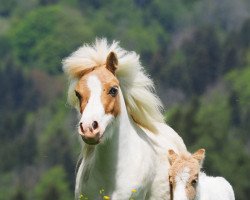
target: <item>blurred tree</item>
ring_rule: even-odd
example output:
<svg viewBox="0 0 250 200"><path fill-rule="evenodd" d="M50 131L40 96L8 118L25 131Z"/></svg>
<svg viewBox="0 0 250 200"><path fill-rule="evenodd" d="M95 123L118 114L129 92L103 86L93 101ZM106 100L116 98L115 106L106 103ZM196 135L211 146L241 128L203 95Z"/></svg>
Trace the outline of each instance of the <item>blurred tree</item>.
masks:
<svg viewBox="0 0 250 200"><path fill-rule="evenodd" d="M214 29L210 27L203 27L198 29L192 34L190 38L185 40L182 45L181 50L177 49L174 53L173 57L169 56L170 60L166 66L163 70L161 76L169 86L180 88L185 92L187 96L191 97L193 95L200 95L205 92L208 87L213 84L220 77L221 51L221 45L217 35Z"/></svg>
<svg viewBox="0 0 250 200"><path fill-rule="evenodd" d="M186 105L179 106L179 105L171 109L167 114L167 123L174 126L175 129L183 139L185 142L187 146L194 146L200 135L196 135L193 130L198 126L196 119L196 116L200 106L199 99L194 97L191 101L191 102Z"/></svg>
<svg viewBox="0 0 250 200"><path fill-rule="evenodd" d="M111 40L117 39L115 40L121 41L121 45L125 48L129 50L133 50L140 54L141 58L147 65L152 73L156 74L160 67L159 63L165 63L165 54L166 46L169 42L169 36L164 30L159 22L145 13L142 8L138 7L131 1L122 0L120 1L111 1L113 2L106 1L102 2L101 8L88 13L83 6L83 13L87 12L89 20L87 23L91 25L93 32L95 32L97 37L106 37ZM115 12L110 12L111 9Z"/></svg>
<svg viewBox="0 0 250 200"><path fill-rule="evenodd" d="M149 6L149 4L153 1L151 0L134 0L134 3L138 6L143 8Z"/></svg>
<svg viewBox="0 0 250 200"><path fill-rule="evenodd" d="M232 94L237 94L235 98L231 100L234 105L234 111L238 113L239 127L241 131L241 136L243 137L243 141L247 144L250 144L250 140L249 131L250 127L249 123L250 117L250 82L249 84L250 76L250 65L245 68L240 70L234 70L227 75L228 84L232 87L231 88Z"/></svg>
<svg viewBox="0 0 250 200"><path fill-rule="evenodd" d="M0 56L3 58L7 57L11 50L11 45L9 40L4 36L0 37L0 47L1 45L0 52Z"/></svg>
<svg viewBox="0 0 250 200"><path fill-rule="evenodd" d="M247 19L242 25L241 29L237 32L236 31L232 32L227 36L223 49L222 74L228 72L234 68L242 68L250 64L249 60L250 56L250 36L249 38L250 32L250 19Z"/></svg>
<svg viewBox="0 0 250 200"><path fill-rule="evenodd" d="M250 18L246 20L245 20L240 31L240 35L239 35L241 46L243 46L245 48L250 48Z"/></svg>
<svg viewBox="0 0 250 200"><path fill-rule="evenodd" d="M206 89L209 84L213 84L220 75L220 64L221 50L220 43L216 34L215 30L210 27L204 28L198 30L194 32L192 39L187 41L183 44L183 50L186 57L186 60L187 76L190 82L191 83L185 83L191 86L191 93L198 94L202 94Z"/></svg>
<svg viewBox="0 0 250 200"><path fill-rule="evenodd" d="M0 5L0 16L7 17L10 15L13 10L13 9L17 4L17 0L1 0Z"/></svg>
<svg viewBox="0 0 250 200"><path fill-rule="evenodd" d="M1 193L0 197L0 200L4 200L9 199L12 197L15 190L15 187L12 180L13 180L13 177L14 173L12 172L3 172L1 169L0 172L0 195ZM3 159L2 162L4 161Z"/></svg>
<svg viewBox="0 0 250 200"><path fill-rule="evenodd" d="M61 166L57 166L52 168L43 175L40 180L35 189L35 199L38 200L66 200L73 199L73 195L71 193L69 189L69 186L66 180L66 175L64 170Z"/></svg>
<svg viewBox="0 0 250 200"><path fill-rule="evenodd" d="M151 17L154 18L159 21L159 22L164 28L166 30L169 32L173 32L177 30L179 27L180 23L182 23L187 20L187 12L186 8L181 1L182 0L168 1L154 0L149 6L149 12Z"/></svg>
<svg viewBox="0 0 250 200"><path fill-rule="evenodd" d="M74 10L56 6L48 6L46 7L40 8L29 13L21 22L16 24L9 32L9 37L12 42L14 54L22 66L28 68L39 68L45 70L51 74L55 74L61 71L61 59L66 56L83 41L87 41L92 37L92 32L78 12Z"/></svg>
<svg viewBox="0 0 250 200"><path fill-rule="evenodd" d="M55 4L60 0L39 0L39 4L42 5L46 5Z"/></svg>
<svg viewBox="0 0 250 200"><path fill-rule="evenodd" d="M12 194L12 198L11 196L10 200L26 200L27 198L25 192L21 189L19 187L19 190L18 188L16 192L15 190Z"/></svg>
<svg viewBox="0 0 250 200"><path fill-rule="evenodd" d="M76 161L76 156L73 155L74 151L71 137L67 131L67 127L65 127L66 121L66 109L64 106L64 101L60 101L54 102L50 108L45 110L46 116L49 117L46 127L41 128L41 133L38 137L38 150L39 162L44 163L42 164L48 167L58 165L62 165L68 174L73 175Z"/></svg>
<svg viewBox="0 0 250 200"><path fill-rule="evenodd" d="M244 20L249 16L249 10L248 1L244 0L209 0L211 1L203 0L198 0L195 6L196 9L193 10L194 14L193 17L195 17L193 23L201 25L201 24L205 25L211 25L214 27L223 29L225 31L229 32L233 30L237 30L241 25Z"/></svg>
<svg viewBox="0 0 250 200"><path fill-rule="evenodd" d="M222 63L221 72L224 74L235 68L239 68L242 67L242 50L239 46L240 42L239 41L238 34L236 33L232 33L228 35L225 42L224 42L222 54Z"/></svg>

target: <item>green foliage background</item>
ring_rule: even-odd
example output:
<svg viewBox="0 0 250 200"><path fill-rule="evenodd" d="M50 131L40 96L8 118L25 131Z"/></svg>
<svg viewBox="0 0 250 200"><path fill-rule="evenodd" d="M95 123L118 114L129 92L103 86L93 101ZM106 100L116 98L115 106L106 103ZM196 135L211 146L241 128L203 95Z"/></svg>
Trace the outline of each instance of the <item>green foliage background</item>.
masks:
<svg viewBox="0 0 250 200"><path fill-rule="evenodd" d="M183 138L190 152L202 147L207 151L204 169L209 175L223 176L232 183L238 200L249 199L250 193L250 80L250 3L246 0L120 0L24 0L0 0L0 140L0 200L29 200L33 199L44 200L56 200L73 199L75 174L75 167L80 149L77 139L76 122L76 114L66 103L67 81L61 71L61 60L85 42L93 42L96 37L106 37L110 40L119 40L122 47L135 51L141 55L141 60L148 72L155 81L157 91L166 106L166 120Z"/></svg>

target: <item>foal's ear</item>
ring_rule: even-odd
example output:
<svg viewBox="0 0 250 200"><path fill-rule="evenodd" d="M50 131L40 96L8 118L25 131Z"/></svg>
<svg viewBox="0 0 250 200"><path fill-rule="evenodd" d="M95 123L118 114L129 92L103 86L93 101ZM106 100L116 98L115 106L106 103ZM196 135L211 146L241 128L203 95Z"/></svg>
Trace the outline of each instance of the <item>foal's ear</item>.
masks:
<svg viewBox="0 0 250 200"><path fill-rule="evenodd" d="M192 157L196 159L197 161L198 159L198 161L201 166L205 157L205 149L200 149L198 150L193 154L192 153Z"/></svg>
<svg viewBox="0 0 250 200"><path fill-rule="evenodd" d="M170 163L170 165L172 165L178 156L178 154L174 152L175 151L171 149L169 150L168 151L168 155Z"/></svg>
<svg viewBox="0 0 250 200"><path fill-rule="evenodd" d="M108 56L107 55L106 64L106 68L114 74L115 74L116 68L117 70L118 60L116 54L114 52L110 52Z"/></svg>

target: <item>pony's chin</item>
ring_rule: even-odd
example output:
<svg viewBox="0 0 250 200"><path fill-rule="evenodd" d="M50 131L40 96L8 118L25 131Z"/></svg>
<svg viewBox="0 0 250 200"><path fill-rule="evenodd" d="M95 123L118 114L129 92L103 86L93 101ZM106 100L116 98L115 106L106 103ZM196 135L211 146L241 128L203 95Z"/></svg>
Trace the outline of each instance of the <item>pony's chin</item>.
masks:
<svg viewBox="0 0 250 200"><path fill-rule="evenodd" d="M102 142L104 138L103 139L104 134L99 132L97 135L99 136L91 138L86 138L84 135L80 134L82 139L86 144L91 145L96 145Z"/></svg>
<svg viewBox="0 0 250 200"><path fill-rule="evenodd" d="M87 139L83 136L81 136L82 139L86 144L91 145L96 145L100 143L100 138L96 140L92 139Z"/></svg>

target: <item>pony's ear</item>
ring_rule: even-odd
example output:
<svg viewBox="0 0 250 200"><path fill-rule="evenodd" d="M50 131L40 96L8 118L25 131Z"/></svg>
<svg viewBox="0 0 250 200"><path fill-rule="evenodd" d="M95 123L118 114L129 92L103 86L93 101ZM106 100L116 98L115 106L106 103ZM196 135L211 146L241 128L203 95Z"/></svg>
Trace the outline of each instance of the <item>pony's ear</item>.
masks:
<svg viewBox="0 0 250 200"><path fill-rule="evenodd" d="M197 150L193 155L192 153L192 157L196 159L197 161L198 159L198 161L201 166L203 163L203 161L205 157L205 149L201 149Z"/></svg>
<svg viewBox="0 0 250 200"><path fill-rule="evenodd" d="M169 150L168 151L168 155L170 163L170 165L172 165L178 156L178 154L174 152L175 151L171 149Z"/></svg>
<svg viewBox="0 0 250 200"><path fill-rule="evenodd" d="M114 52L110 52L108 56L107 55L106 64L106 68L114 74L115 74L116 68L117 70L118 60L116 54Z"/></svg>

